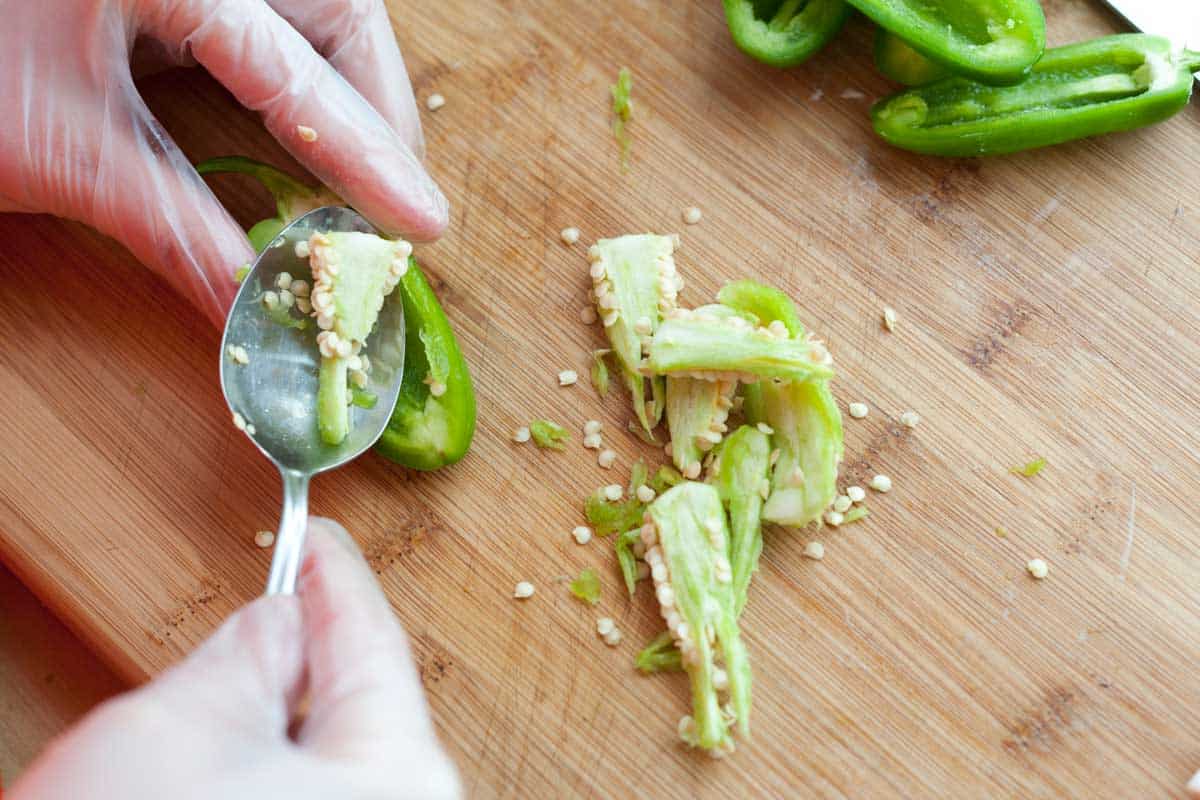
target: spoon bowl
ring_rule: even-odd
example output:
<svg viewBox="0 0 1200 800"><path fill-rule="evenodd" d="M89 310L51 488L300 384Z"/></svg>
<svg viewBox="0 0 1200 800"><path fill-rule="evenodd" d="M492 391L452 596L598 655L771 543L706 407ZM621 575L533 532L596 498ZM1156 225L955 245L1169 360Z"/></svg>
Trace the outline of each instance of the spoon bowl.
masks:
<svg viewBox="0 0 1200 800"><path fill-rule="evenodd" d="M263 250L245 278L228 316L221 344L220 374L223 393L236 423L281 471L284 485L283 510L266 593L293 593L307 522L307 487L312 475L344 465L373 445L384 431L399 393L403 371L405 327L399 288L387 297L363 351L372 361L367 390L377 398L372 408L351 407L351 432L338 446L323 442L316 423L319 357L315 319L282 305L270 310L262 299L269 292L280 293L279 278L284 273L313 285L308 259L297 256L296 245L319 231L379 233L364 218L348 208L323 206L293 221ZM239 363L230 352L244 347L247 363Z"/></svg>

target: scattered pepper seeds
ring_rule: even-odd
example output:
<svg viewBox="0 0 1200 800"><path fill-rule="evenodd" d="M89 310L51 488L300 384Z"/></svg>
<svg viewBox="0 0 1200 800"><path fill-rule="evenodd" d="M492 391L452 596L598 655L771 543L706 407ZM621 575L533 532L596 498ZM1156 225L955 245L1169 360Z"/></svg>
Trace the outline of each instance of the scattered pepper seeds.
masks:
<svg viewBox="0 0 1200 800"><path fill-rule="evenodd" d="M245 431L247 424L243 415L235 411L232 416L232 420L234 425L238 430Z"/></svg>
<svg viewBox="0 0 1200 800"><path fill-rule="evenodd" d="M513 597L517 599L526 599L532 596L535 591L533 584L527 581L522 581L517 583L514 589Z"/></svg>
<svg viewBox="0 0 1200 800"><path fill-rule="evenodd" d="M573 529L572 534L577 544L582 545L587 544L591 539L593 535L592 530L586 526L577 526Z"/></svg>
<svg viewBox="0 0 1200 800"><path fill-rule="evenodd" d="M701 209L695 206L690 206L682 210L682 218L685 224L694 225L700 222L702 218L702 214Z"/></svg>
<svg viewBox="0 0 1200 800"><path fill-rule="evenodd" d="M309 143L316 142L319 137L318 132L309 126L299 125L296 128L296 132L300 139Z"/></svg>
<svg viewBox="0 0 1200 800"><path fill-rule="evenodd" d="M625 489L619 484L611 484L603 487L603 493L605 498L610 501L617 501L621 499Z"/></svg>
<svg viewBox="0 0 1200 800"><path fill-rule="evenodd" d="M847 488L846 490L846 494L854 504L860 503L865 500L866 494L865 490L859 486L855 485Z"/></svg>
<svg viewBox="0 0 1200 800"><path fill-rule="evenodd" d="M756 427L759 431L768 436L773 435L774 431L767 423L763 422L758 422Z"/></svg>
<svg viewBox="0 0 1200 800"><path fill-rule="evenodd" d="M587 449L600 450L602 446L602 438L600 434L588 434L583 437L583 446Z"/></svg>
<svg viewBox="0 0 1200 800"><path fill-rule="evenodd" d="M599 453L597 461L600 467L607 469L611 468L615 463L617 456L616 452L610 449L606 449Z"/></svg>
<svg viewBox="0 0 1200 800"><path fill-rule="evenodd" d="M520 427L513 433L513 440L518 443L524 443L529 441L531 437L531 430L527 427Z"/></svg>
<svg viewBox="0 0 1200 800"><path fill-rule="evenodd" d="M819 560L823 559L825 552L824 544L819 541L810 541L805 545L804 552L804 556L814 560Z"/></svg>
<svg viewBox="0 0 1200 800"><path fill-rule="evenodd" d="M573 370L563 370L558 373L558 379L559 385L563 387L573 385L577 382L578 378L577 372Z"/></svg>
<svg viewBox="0 0 1200 800"><path fill-rule="evenodd" d="M848 495L840 495L834 500L833 509L835 512L842 513L846 512L851 506L853 501L851 499Z"/></svg>
<svg viewBox="0 0 1200 800"><path fill-rule="evenodd" d="M1026 567L1029 573L1034 579L1041 580L1047 576L1048 572L1048 565L1042 558L1034 558L1027 563Z"/></svg>
<svg viewBox="0 0 1200 800"><path fill-rule="evenodd" d="M881 474L876 474L871 480L869 484L870 488L881 493L886 493L890 491L892 487L892 481L887 475Z"/></svg>
<svg viewBox="0 0 1200 800"><path fill-rule="evenodd" d="M426 99L426 106L429 111L436 111L445 105L446 101L443 95L439 93L433 93Z"/></svg>
<svg viewBox="0 0 1200 800"><path fill-rule="evenodd" d="M572 245L578 242L580 237L580 232L578 228L574 227L566 227L560 233L560 238L565 245Z"/></svg>
<svg viewBox="0 0 1200 800"><path fill-rule="evenodd" d="M275 540L275 533L268 530L257 531L254 537L254 542L257 547L265 549L271 547Z"/></svg>
<svg viewBox="0 0 1200 800"><path fill-rule="evenodd" d="M643 484L637 488L636 495L638 500L643 503L650 503L656 498L656 493L654 489L647 485Z"/></svg>
<svg viewBox="0 0 1200 800"><path fill-rule="evenodd" d="M602 423L598 420L587 420L583 427L583 432L585 436L592 435L599 435L602 430Z"/></svg>
<svg viewBox="0 0 1200 800"><path fill-rule="evenodd" d="M888 332L893 332L897 321L897 313L893 307L885 306L882 311L883 325Z"/></svg>
<svg viewBox="0 0 1200 800"><path fill-rule="evenodd" d="M601 636L606 636L616 629L614 620L608 617L602 617L597 620L596 625L597 634Z"/></svg>
<svg viewBox="0 0 1200 800"><path fill-rule="evenodd" d="M869 411L869 407L866 403L860 402L851 402L848 407L849 415L853 418L858 419L862 419L868 416Z"/></svg>
<svg viewBox="0 0 1200 800"><path fill-rule="evenodd" d="M920 418L918 414L911 410L909 410L902 413L899 418L899 421L901 425L907 428L914 428L920 423Z"/></svg>
<svg viewBox="0 0 1200 800"><path fill-rule="evenodd" d="M599 319L594 308L590 305L583 307L580 311L579 318L582 323L586 325L592 325Z"/></svg>

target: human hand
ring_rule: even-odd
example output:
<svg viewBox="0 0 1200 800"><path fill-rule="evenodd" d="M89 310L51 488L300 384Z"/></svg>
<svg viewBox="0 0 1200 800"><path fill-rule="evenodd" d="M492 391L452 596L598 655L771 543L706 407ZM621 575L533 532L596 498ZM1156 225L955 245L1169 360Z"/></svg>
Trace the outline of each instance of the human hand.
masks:
<svg viewBox="0 0 1200 800"><path fill-rule="evenodd" d="M456 772L435 738L404 634L370 569L342 527L330 521L312 517L297 595L262 597L234 613L217 632L181 662L145 686L105 703L51 745L13 787L10 800L113 799L246 800L273 797L308 800L459 796ZM306 688L311 701L306 716L297 722L295 711Z"/></svg>
<svg viewBox="0 0 1200 800"><path fill-rule="evenodd" d="M150 113L134 86L128 57L135 38L150 37L175 62L199 61L248 108L260 112L269 131L311 172L384 231L416 240L436 239L447 225L447 202L419 162L423 147L416 104L382 0L58 0L5 4L0 43L6 65L0 79L0 211L46 212L82 221L119 240L221 326L236 289L234 271L255 256L245 236ZM316 130L316 141L306 141L300 128Z"/></svg>

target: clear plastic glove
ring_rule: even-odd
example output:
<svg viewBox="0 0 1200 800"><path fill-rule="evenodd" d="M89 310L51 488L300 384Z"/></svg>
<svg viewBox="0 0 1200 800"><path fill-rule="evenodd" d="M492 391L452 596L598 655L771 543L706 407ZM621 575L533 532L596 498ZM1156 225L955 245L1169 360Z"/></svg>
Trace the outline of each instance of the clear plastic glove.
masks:
<svg viewBox="0 0 1200 800"><path fill-rule="evenodd" d="M129 57L135 40L150 40L170 61L202 64L248 108L260 112L269 131L317 177L383 230L421 241L438 237L447 224L447 202L419 162L422 145L417 108L382 0L45 0L4 3L0 45L5 60L0 86L0 211L45 212L86 222L118 240L221 325L236 289L233 272L254 257L247 239L148 110L134 86ZM301 135L305 127L317 133L313 142Z"/></svg>
<svg viewBox="0 0 1200 800"><path fill-rule="evenodd" d="M142 688L105 703L51 745L13 787L10 800L162 800L257 800L264 798L359 800L369 798L448 798L459 796L456 772L435 738L404 635L372 572L343 529L328 520L312 518L297 596L262 597L239 610L189 657ZM310 699L307 715L287 732L306 688Z"/></svg>

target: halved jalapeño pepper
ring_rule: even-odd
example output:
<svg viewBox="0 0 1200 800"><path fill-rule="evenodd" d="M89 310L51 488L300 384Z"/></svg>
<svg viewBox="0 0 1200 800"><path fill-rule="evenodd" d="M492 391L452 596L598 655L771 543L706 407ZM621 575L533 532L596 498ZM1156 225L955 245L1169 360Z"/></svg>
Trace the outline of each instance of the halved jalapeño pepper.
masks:
<svg viewBox="0 0 1200 800"><path fill-rule="evenodd" d="M1200 53L1174 49L1165 38L1139 34L1121 34L1048 50L1025 81L1010 87L993 87L955 76L885 98L872 107L873 124L879 135L895 146L921 153L959 157L1009 153L1152 124L1170 117L1186 105L1191 93L1193 72L1200 71Z"/></svg>
<svg viewBox="0 0 1200 800"><path fill-rule="evenodd" d="M882 27L899 36L918 52L959 74L990 84L1007 84L1020 80L1043 53L1045 46L1045 21L1039 0L848 0L851 4Z"/></svg>
<svg viewBox="0 0 1200 800"><path fill-rule="evenodd" d="M842 27L853 9L842 0L723 0L726 19L735 45L746 54L759 61L777 67L789 67L801 63L823 47Z"/></svg>

